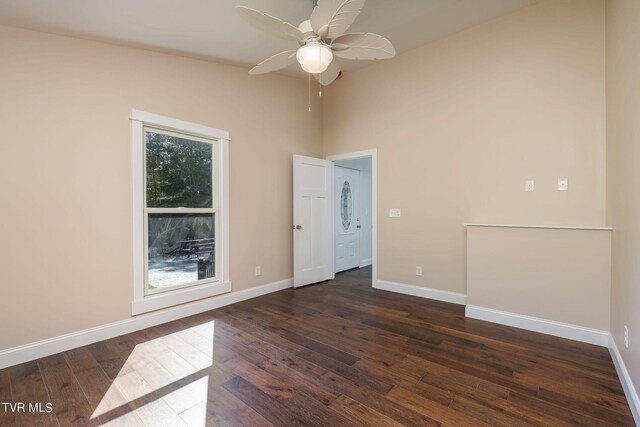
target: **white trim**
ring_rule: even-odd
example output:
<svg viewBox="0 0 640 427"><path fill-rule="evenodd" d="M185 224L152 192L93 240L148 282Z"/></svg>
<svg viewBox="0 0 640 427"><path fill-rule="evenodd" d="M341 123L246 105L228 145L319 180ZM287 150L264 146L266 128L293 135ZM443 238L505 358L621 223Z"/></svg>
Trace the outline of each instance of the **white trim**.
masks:
<svg viewBox="0 0 640 427"><path fill-rule="evenodd" d="M355 152L347 153L332 155L326 157L327 160L336 161L347 160L351 160L369 157L373 157L377 155L377 149L371 149Z"/></svg>
<svg viewBox="0 0 640 427"><path fill-rule="evenodd" d="M292 287L293 279L288 279L259 286L252 288L186 304L179 306L92 328L0 351L0 369L15 365L79 347L171 321L218 308L235 303Z"/></svg>
<svg viewBox="0 0 640 427"><path fill-rule="evenodd" d="M132 301L144 299L144 282L145 270L144 237L145 217L143 208L144 202L144 163L144 140L142 136L144 131L144 124L139 121L131 121L131 125L132 191L132 242L133 280Z"/></svg>
<svg viewBox="0 0 640 427"><path fill-rule="evenodd" d="M370 265L372 265L373 260L372 258L369 258L361 260L359 267L361 268L366 267Z"/></svg>
<svg viewBox="0 0 640 427"><path fill-rule="evenodd" d="M378 178L377 173L377 149L370 149L361 151L327 156L326 159L333 162L341 160L348 160L371 157L371 164L372 168L371 172L372 184L372 263L372 287L376 288L378 282L377 267L378 263L377 256L377 239L378 233L377 220L378 216L377 193L377 182ZM332 238L332 252L335 248L335 243ZM332 232L334 239L336 234ZM333 254L334 261L335 263L335 254ZM332 196L332 204L333 202L333 194Z"/></svg>
<svg viewBox="0 0 640 427"><path fill-rule="evenodd" d="M467 298L465 294L424 287L413 285L391 282L382 280L378 280L376 284L373 287L377 289L404 294L414 296L436 300L462 305L466 304Z"/></svg>
<svg viewBox="0 0 640 427"><path fill-rule="evenodd" d="M225 293L231 292L231 282L212 283L178 289L156 294L148 294L142 299L132 301L131 306L132 315L134 316L152 311L211 297Z"/></svg>
<svg viewBox="0 0 640 427"><path fill-rule="evenodd" d="M135 121L142 122L147 125L157 126L164 129L190 133L196 135L208 138L230 140L229 133L226 131L190 122L133 109L132 108L130 120Z"/></svg>
<svg viewBox="0 0 640 427"><path fill-rule="evenodd" d="M487 321L500 324L568 339L579 341L600 346L607 347L609 342L609 333L606 331L588 328L576 325L513 313L470 305L466 305L465 316L470 318Z"/></svg>
<svg viewBox="0 0 640 427"><path fill-rule="evenodd" d="M578 230L607 231L612 231L612 227L601 227L579 226L565 226L543 225L521 225L499 224L470 223L463 224L467 227L482 227L505 228L521 228L544 229L555 229Z"/></svg>
<svg viewBox="0 0 640 427"><path fill-rule="evenodd" d="M149 214L169 214L173 213L196 214L216 214L215 208L189 208L179 207L177 208L146 208L146 212Z"/></svg>
<svg viewBox="0 0 640 427"><path fill-rule="evenodd" d="M331 265L332 279L335 279L336 269L336 226L336 210L337 210L335 197L337 196L334 192L335 188L336 166L335 162L331 162L330 170L331 178L330 202L331 220Z"/></svg>
<svg viewBox="0 0 640 427"><path fill-rule="evenodd" d="M609 333L609 351L613 360L615 367L622 384L624 391L626 397L635 421L636 425L640 426L640 398L622 357L618 349L613 336Z"/></svg>
<svg viewBox="0 0 640 427"><path fill-rule="evenodd" d="M218 205L216 209L216 213L219 223L223 225L217 230L220 234L220 241L218 245L219 252L217 262L219 262L221 273L220 277L223 281L227 280L230 281L230 240L229 225L230 221L229 184L230 175L229 172L229 139L221 139L218 144L218 150L217 154L221 160L217 165L220 169L218 181L216 185L219 196L217 199Z"/></svg>

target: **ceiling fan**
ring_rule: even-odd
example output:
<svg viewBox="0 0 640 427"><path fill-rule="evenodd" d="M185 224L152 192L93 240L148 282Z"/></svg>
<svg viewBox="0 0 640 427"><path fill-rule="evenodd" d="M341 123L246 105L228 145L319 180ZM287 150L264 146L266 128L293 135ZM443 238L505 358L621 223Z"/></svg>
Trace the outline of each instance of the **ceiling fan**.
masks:
<svg viewBox="0 0 640 427"><path fill-rule="evenodd" d="M356 19L366 0L313 0L314 5L311 17L296 27L272 16L244 6L235 6L240 15L255 27L277 37L298 42L300 48L279 53L265 60L250 70L248 74L264 74L282 69L298 61L303 70L311 74L323 85L329 85L340 75L341 67L337 58L352 60L373 60L394 58L395 49L389 40L379 35L370 33L358 33L344 34Z"/></svg>

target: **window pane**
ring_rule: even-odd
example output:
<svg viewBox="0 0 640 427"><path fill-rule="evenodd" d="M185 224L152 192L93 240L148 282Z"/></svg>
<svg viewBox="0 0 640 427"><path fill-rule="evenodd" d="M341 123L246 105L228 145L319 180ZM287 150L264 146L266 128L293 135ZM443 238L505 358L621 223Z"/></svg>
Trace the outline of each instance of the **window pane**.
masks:
<svg viewBox="0 0 640 427"><path fill-rule="evenodd" d="M148 219L148 291L157 292L165 289L215 277L215 214L149 214Z"/></svg>
<svg viewBox="0 0 640 427"><path fill-rule="evenodd" d="M147 130L145 131L147 194L147 207L168 208L176 207L199 208L212 208L212 144L204 142L196 141Z"/></svg>

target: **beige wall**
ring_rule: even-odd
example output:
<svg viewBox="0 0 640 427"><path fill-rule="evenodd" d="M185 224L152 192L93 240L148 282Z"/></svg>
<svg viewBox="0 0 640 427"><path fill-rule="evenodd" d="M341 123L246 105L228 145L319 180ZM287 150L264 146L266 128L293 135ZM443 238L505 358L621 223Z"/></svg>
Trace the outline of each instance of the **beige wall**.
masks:
<svg viewBox="0 0 640 427"><path fill-rule="evenodd" d="M613 257L612 269L611 331L639 394L640 379L640 161L640 42L640 3L636 0L608 0L606 12L607 18L607 136L608 140L607 159L607 219L614 228L612 253ZM623 338L624 325L629 326L630 340L629 349L625 348Z"/></svg>
<svg viewBox="0 0 640 427"><path fill-rule="evenodd" d="M0 325L20 324L20 328L2 328L0 349L129 318L131 298L131 219L129 115L131 107L227 130L231 132L231 276L235 291L288 278L292 275L291 216L291 153L318 156L378 148L379 279L466 293L466 237L463 222L494 222L604 226L605 176L604 4L602 0L546 0L539 4L345 76L325 91L323 111L317 103L312 114L307 113L307 81L276 75L252 77L243 69L165 54L9 28L0 26L0 172L1 234L5 241L0 254L0 266L3 294L0 303ZM557 177L570 178L570 192L559 192L554 189ZM536 179L536 192L523 192L524 179ZM402 208L400 219L387 218L388 208ZM263 277L254 277L254 266L262 265ZM423 277L413 275L418 264L425 268Z"/></svg>
<svg viewBox="0 0 640 427"><path fill-rule="evenodd" d="M245 69L164 54L15 29L0 26L0 237L0 280L2 288L0 299L0 349L129 318L132 297L131 172L129 118L132 108L186 120L229 131L233 140L230 145L231 194L230 198L231 276L234 291L292 277L292 166L292 153L316 156L321 154L321 110L317 104L310 115L307 110L307 81L276 75L257 77L248 75ZM255 265L262 265L262 277L254 277Z"/></svg>
<svg viewBox="0 0 640 427"><path fill-rule="evenodd" d="M605 219L605 133L604 2L600 0L548 0L525 9L356 72L329 86L324 101L324 155L378 148L379 279L465 293L465 222L487 222L601 226ZM570 178L570 192L558 192L555 188L558 177ZM536 192L524 193L524 180L535 179ZM393 219L387 216L389 208L402 208L402 218ZM424 277L415 277L415 266L424 266Z"/></svg>
<svg viewBox="0 0 640 427"><path fill-rule="evenodd" d="M535 317L605 331L609 331L611 266L611 231L552 229L476 227L468 227L467 270L468 304L475 306Z"/></svg>

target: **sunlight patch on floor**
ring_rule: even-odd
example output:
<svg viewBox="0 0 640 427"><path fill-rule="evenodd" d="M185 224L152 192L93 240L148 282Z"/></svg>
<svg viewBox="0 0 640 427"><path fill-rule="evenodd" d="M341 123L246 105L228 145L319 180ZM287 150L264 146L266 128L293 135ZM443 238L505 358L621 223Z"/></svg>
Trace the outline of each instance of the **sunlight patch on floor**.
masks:
<svg viewBox="0 0 640 427"><path fill-rule="evenodd" d="M171 425L205 426L208 389L208 376L202 371L212 366L213 360L214 330L214 320L203 324L145 342L137 345L127 359L120 372L92 414L92 419L103 415L111 421L103 425L115 426L120 425L144 426ZM132 407L125 414L112 419L109 412L128 405Z"/></svg>

